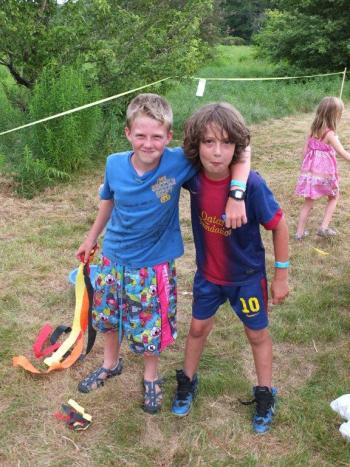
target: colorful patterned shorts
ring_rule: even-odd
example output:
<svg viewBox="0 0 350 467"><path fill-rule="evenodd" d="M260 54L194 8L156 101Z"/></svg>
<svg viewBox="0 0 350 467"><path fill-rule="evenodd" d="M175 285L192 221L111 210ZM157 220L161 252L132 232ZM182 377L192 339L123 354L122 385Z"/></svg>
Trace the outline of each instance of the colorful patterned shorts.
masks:
<svg viewBox="0 0 350 467"><path fill-rule="evenodd" d="M174 262L167 262L152 267L136 268L131 268L115 264L106 257L102 255L96 276L94 291L94 302L92 314L93 326L100 332L118 331L121 336L126 336L130 349L136 353L157 355L176 339L176 272Z"/></svg>

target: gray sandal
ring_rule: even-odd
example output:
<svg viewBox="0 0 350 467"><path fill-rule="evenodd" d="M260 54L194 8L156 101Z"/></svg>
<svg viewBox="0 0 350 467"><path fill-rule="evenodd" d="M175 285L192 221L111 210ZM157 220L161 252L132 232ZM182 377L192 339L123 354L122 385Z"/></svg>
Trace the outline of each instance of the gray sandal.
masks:
<svg viewBox="0 0 350 467"><path fill-rule="evenodd" d="M301 235L295 234L295 240L300 241L304 239L305 237L309 236L309 231L307 230L305 230Z"/></svg>
<svg viewBox="0 0 350 467"><path fill-rule="evenodd" d="M319 228L317 232L317 235L321 237L328 238L329 238L333 237L337 235L337 231L329 227L327 228Z"/></svg>
<svg viewBox="0 0 350 467"><path fill-rule="evenodd" d="M123 369L123 359L120 357L118 363L115 368L111 369L107 369L103 367L98 368L85 377L78 385L78 390L83 393L87 393L104 385L105 381L108 379L121 374Z"/></svg>
<svg viewBox="0 0 350 467"><path fill-rule="evenodd" d="M165 381L162 379L158 379L154 381L149 381L145 380L143 381L144 387L144 402L143 409L146 413L153 414L158 413L161 409L163 397L161 386Z"/></svg>

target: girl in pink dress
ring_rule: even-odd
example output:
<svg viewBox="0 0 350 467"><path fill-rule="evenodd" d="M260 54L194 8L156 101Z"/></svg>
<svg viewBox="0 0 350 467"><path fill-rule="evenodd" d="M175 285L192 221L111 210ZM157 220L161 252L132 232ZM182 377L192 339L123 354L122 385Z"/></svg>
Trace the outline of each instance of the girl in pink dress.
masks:
<svg viewBox="0 0 350 467"><path fill-rule="evenodd" d="M339 182L338 169L336 155L337 154L350 161L350 153L345 150L339 140L335 132L338 123L344 109L344 105L342 101L335 97L324 97L317 108L315 117L311 127L311 133L306 142L304 149L304 156L301 167L301 171L295 191L296 194L304 197L304 203L300 213L296 235L296 239L300 240L309 234L305 229L306 222L315 200L325 196L328 198L323 219L317 234L322 237L331 237L336 235L336 231L328 226L330 222L336 206L339 196Z"/></svg>

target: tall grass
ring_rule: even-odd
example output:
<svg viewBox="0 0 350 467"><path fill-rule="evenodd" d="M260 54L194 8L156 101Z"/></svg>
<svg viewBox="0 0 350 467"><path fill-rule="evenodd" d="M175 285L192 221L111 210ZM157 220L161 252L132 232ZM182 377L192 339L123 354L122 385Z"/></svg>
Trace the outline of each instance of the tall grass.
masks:
<svg viewBox="0 0 350 467"><path fill-rule="evenodd" d="M267 81L248 81L244 82L224 81L207 81L204 97L196 97L197 80L185 80L168 92L167 96L173 107L175 118L174 125L176 138L180 139L184 121L197 108L209 102L222 101L227 101L234 105L242 114L248 124L261 122L268 119L279 118L301 112L312 111L324 95L339 95L342 75L336 75L331 77L322 77L306 79ZM212 59L196 73L196 77L208 78L267 77L276 76L275 67L267 62L256 58L253 47L243 46L218 46ZM349 85L345 85L344 99L350 98Z"/></svg>
<svg viewBox="0 0 350 467"><path fill-rule="evenodd" d="M202 77L258 77L267 77L276 76L275 67L264 59L260 59L257 55L253 47L247 46L225 46L219 45L212 50L208 65L202 66L199 72Z"/></svg>
<svg viewBox="0 0 350 467"><path fill-rule="evenodd" d="M71 175L89 162L96 153L97 141L101 134L102 114L100 107L94 107L77 113L43 123L0 137L0 153L7 162L5 169L13 176L16 191L22 196L30 198L47 187L69 179ZM51 68L45 69L34 89L27 97L27 104L21 113L15 103L11 102L7 95L12 93L14 99L19 98L23 92L22 88L14 87L7 75L2 72L2 79L4 84L0 88L0 103L2 110L0 117L0 129L14 128L26 120L31 122L95 100L100 96L98 88L90 86L82 72L73 67L63 67L59 74Z"/></svg>
<svg viewBox="0 0 350 467"><path fill-rule="evenodd" d="M73 114L34 126L31 132L31 148L36 158L43 160L52 168L69 173L76 171L91 157L100 129L102 115L100 107L94 107ZM46 69L35 87L30 104L30 120L34 121L43 117L76 107L95 100L100 97L97 87L90 88L82 72L72 67L62 68L59 77L54 70Z"/></svg>
<svg viewBox="0 0 350 467"><path fill-rule="evenodd" d="M17 104L20 100L22 102L27 96L26 90L17 90L13 80L5 69L4 67L0 67L0 132L19 126L23 123L24 117ZM16 154L21 153L24 147L23 138L23 133L10 133L0 137L0 154L7 155L6 159L10 159L12 161L16 158Z"/></svg>

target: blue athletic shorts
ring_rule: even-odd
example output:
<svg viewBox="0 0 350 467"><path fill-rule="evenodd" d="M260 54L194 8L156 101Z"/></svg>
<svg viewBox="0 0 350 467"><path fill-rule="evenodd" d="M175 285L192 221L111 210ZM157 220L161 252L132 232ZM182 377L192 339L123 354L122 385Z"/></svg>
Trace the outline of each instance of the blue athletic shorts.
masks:
<svg viewBox="0 0 350 467"><path fill-rule="evenodd" d="M260 278L248 285L238 286L229 286L217 285L209 281L198 271L195 275L193 287L193 295L192 316L197 319L202 320L207 319L215 315L218 308L228 299L233 309L244 325L250 329L255 330L260 330L266 328L268 324L267 297L268 298L266 277Z"/></svg>

